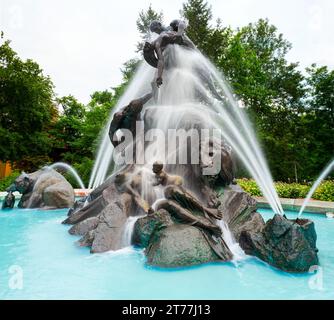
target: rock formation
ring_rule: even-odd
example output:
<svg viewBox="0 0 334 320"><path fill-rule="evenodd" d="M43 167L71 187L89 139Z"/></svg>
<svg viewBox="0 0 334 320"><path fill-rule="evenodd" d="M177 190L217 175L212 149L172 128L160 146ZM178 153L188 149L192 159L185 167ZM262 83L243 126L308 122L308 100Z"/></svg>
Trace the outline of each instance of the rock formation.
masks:
<svg viewBox="0 0 334 320"><path fill-rule="evenodd" d="M74 191L70 183L60 174L56 171L47 167L30 174L22 173L6 191L11 192L16 191L21 192L22 196L18 204L18 208L38 208L45 209L68 208L73 206L74 202Z"/></svg>
<svg viewBox="0 0 334 320"><path fill-rule="evenodd" d="M313 222L305 219L301 220L290 220L280 215L276 214L273 218L268 221L261 232L254 232L251 230L245 230L241 232L240 239L240 244L246 253L257 257L273 266L285 271L298 273L303 272L308 272L312 266L316 266L319 262L317 254L316 241L317 238Z"/></svg>

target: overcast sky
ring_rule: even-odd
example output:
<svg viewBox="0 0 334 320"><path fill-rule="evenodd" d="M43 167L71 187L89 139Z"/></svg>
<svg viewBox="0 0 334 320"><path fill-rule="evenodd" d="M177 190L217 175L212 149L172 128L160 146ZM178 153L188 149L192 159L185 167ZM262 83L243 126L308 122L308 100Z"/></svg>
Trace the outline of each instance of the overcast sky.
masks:
<svg viewBox="0 0 334 320"><path fill-rule="evenodd" d="M61 96L72 94L84 103L88 102L90 94L97 90L103 90L119 84L121 79L120 69L123 63L134 56L135 46L140 37L136 29L136 20L141 9L146 9L151 2L155 10L164 12L166 23L177 17L184 1L180 0L96 0L0 0L0 30L5 31L5 37L12 40L12 46L22 58L31 58L40 64L46 74L50 75L55 86L56 93ZM234 28L243 26L260 18L268 18L293 45L288 58L292 61L299 61L303 68L314 62L334 68L334 0L209 0L215 18L221 18L224 25L230 25Z"/></svg>

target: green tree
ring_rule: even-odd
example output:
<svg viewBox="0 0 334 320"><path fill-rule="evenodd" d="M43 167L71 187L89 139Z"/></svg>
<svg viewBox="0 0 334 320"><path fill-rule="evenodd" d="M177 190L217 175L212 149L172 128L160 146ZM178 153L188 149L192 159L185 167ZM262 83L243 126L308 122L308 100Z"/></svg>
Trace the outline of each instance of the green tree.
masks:
<svg viewBox="0 0 334 320"><path fill-rule="evenodd" d="M211 7L206 1L202 0L189 0L183 4L183 7L181 11L182 16L188 21L187 34L189 37L201 51L207 54L208 43L210 42L211 38L212 29L210 26L210 22L212 18L212 11Z"/></svg>
<svg viewBox="0 0 334 320"><path fill-rule="evenodd" d="M333 157L334 151L334 70L330 70L325 66L319 67L314 64L309 68L307 68L308 75L307 78L307 98L305 111L301 114L299 122L300 132L298 133L303 139L305 146L305 156L300 160L303 164L301 167L302 175L309 177L316 177L325 166L329 160ZM302 159L308 159L304 162Z"/></svg>
<svg viewBox="0 0 334 320"><path fill-rule="evenodd" d="M29 59L25 61L21 60L16 53L11 49L9 41L4 41L0 47L0 152L0 159L4 161L8 160L15 163L20 167L20 160L23 166L19 169L30 169L24 166L35 163L31 159L25 162L24 159L33 155L37 158L44 157L51 151L51 141L49 135L49 130L53 122L57 117L57 110L53 102L53 85L49 77L45 76L39 65L35 62Z"/></svg>
<svg viewBox="0 0 334 320"><path fill-rule="evenodd" d="M236 93L244 102L257 130L273 175L275 179L284 180L295 177L296 167L305 147L302 137L298 135L299 114L303 112L304 105L305 89L303 83L304 77L297 68L299 64L287 62L286 55L291 47L290 43L284 39L282 34L278 33L276 27L269 24L268 20L261 19L257 22L249 25L238 30L230 42L225 58L220 61L219 66L225 73Z"/></svg>
<svg viewBox="0 0 334 320"><path fill-rule="evenodd" d="M123 84L122 82L121 86L127 85L128 83L131 79L139 65L140 61L138 58L133 58L124 63L123 67L121 70L123 77ZM116 88L115 89L116 91Z"/></svg>
<svg viewBox="0 0 334 320"><path fill-rule="evenodd" d="M137 28L139 32L141 37L141 41L137 43L137 52L141 51L143 49L144 43L146 39L150 24L153 20L163 21L163 13L161 12L157 12L153 9L151 4L150 4L147 10L142 10L139 14L139 16L136 22Z"/></svg>
<svg viewBox="0 0 334 320"><path fill-rule="evenodd" d="M75 154L80 153L81 150L77 148L75 143L81 136L80 130L85 114L85 107L80 103L72 96L68 96L56 99L59 109L61 109L59 118L58 119L51 131L51 135L54 143L52 157L55 161L64 160L64 155L69 154L74 156Z"/></svg>
<svg viewBox="0 0 334 320"><path fill-rule="evenodd" d="M259 116L264 116L271 111L279 111L286 108L295 109L301 106L300 99L304 96L303 79L301 72L297 69L298 63L289 63L286 58L286 55L291 48L291 44L283 38L283 35L278 33L276 27L269 24L268 20L260 19L257 23L251 24L238 30L231 40L225 57L219 61L218 65L224 72L226 76L231 83L237 95L241 97L245 104L250 108Z"/></svg>

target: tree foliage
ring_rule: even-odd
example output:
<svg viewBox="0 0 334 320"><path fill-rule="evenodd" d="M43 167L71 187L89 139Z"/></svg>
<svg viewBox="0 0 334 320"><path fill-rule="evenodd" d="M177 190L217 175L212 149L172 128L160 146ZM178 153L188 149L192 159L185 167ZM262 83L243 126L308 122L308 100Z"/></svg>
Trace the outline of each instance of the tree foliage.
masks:
<svg viewBox="0 0 334 320"><path fill-rule="evenodd" d="M183 4L183 8L181 12L184 18L188 21L187 34L189 36L199 49L205 51L210 41L212 30L210 27L210 22L212 18L212 12L211 8L206 1L200 0L189 0L188 2Z"/></svg>
<svg viewBox="0 0 334 320"><path fill-rule="evenodd" d="M43 75L43 72L37 63L29 59L25 61L19 58L15 51L10 47L10 41L4 41L0 47L0 159L4 161L8 160L13 161L21 160L33 154L37 156L47 154L51 148L51 143L48 131L53 122L57 119L57 110L53 102L53 85L49 77Z"/></svg>
<svg viewBox="0 0 334 320"><path fill-rule="evenodd" d="M153 9L151 4L150 4L147 10L144 10L140 11L139 16L136 22L137 28L139 32L141 37L141 41L137 43L137 50L138 52L142 50L149 31L149 27L151 22L154 20L163 21L163 13L161 12L157 12Z"/></svg>

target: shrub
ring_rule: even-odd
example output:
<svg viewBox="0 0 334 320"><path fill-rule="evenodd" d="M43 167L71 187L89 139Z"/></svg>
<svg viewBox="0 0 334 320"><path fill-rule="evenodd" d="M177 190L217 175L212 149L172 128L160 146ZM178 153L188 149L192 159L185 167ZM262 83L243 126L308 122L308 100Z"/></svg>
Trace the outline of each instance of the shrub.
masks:
<svg viewBox="0 0 334 320"><path fill-rule="evenodd" d="M312 186L310 185L301 184L295 183L290 183L276 182L274 184L279 197L284 198L306 198L307 194ZM334 201L334 180L329 180L327 181L323 181L313 194L312 198L316 200L327 201ZM238 179L237 181L244 191L248 192L251 196L263 196L259 188L254 180L244 179Z"/></svg>
<svg viewBox="0 0 334 320"><path fill-rule="evenodd" d="M308 185L303 185L295 183L286 183L278 182L274 184L279 197L284 198L305 198L310 188Z"/></svg>
<svg viewBox="0 0 334 320"><path fill-rule="evenodd" d="M0 191L5 191L15 180L20 174L21 172L17 170L13 170L15 171L12 171L11 175L8 176L2 179L0 179Z"/></svg>
<svg viewBox="0 0 334 320"><path fill-rule="evenodd" d="M254 180L244 179L238 179L237 181L241 188L248 193L253 196L262 196L262 193Z"/></svg>
<svg viewBox="0 0 334 320"><path fill-rule="evenodd" d="M324 201L334 201L334 180L330 180L320 183L322 184L318 187L313 195L313 199Z"/></svg>

